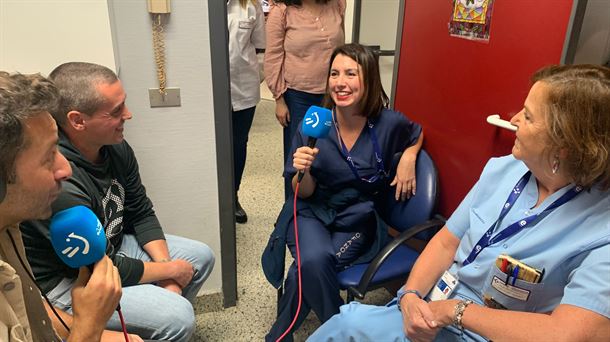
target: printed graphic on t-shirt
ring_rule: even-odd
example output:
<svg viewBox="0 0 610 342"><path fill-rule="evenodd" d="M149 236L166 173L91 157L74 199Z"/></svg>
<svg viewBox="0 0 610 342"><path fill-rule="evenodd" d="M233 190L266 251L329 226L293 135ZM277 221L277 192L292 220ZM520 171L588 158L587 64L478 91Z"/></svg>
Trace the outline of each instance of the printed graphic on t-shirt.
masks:
<svg viewBox="0 0 610 342"><path fill-rule="evenodd" d="M125 196L125 191L122 185L115 179L113 179L102 201L104 212L104 225L107 238L110 240L121 233L123 229L123 216Z"/></svg>

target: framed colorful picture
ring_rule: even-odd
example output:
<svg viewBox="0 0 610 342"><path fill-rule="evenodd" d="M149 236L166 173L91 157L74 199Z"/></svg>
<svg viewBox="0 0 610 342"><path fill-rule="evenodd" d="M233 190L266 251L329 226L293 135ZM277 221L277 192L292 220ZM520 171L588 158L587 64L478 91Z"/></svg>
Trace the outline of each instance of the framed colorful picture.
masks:
<svg viewBox="0 0 610 342"><path fill-rule="evenodd" d="M494 0L454 0L453 12L449 24L449 32L451 36L474 40L489 42L493 4Z"/></svg>

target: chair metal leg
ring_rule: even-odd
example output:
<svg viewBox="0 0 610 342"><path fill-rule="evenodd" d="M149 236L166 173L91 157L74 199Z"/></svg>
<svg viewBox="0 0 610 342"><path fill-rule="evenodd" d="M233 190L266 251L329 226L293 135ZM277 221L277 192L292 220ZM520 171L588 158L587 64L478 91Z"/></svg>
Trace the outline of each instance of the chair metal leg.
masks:
<svg viewBox="0 0 610 342"><path fill-rule="evenodd" d="M352 292L348 290L347 293L347 303L351 303L349 302L354 301L354 297L352 293L350 293Z"/></svg>

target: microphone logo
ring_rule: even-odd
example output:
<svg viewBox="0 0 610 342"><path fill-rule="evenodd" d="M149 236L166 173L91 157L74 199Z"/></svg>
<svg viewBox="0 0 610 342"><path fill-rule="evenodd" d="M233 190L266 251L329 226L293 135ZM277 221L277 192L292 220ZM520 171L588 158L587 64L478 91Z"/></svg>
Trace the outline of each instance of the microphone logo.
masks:
<svg viewBox="0 0 610 342"><path fill-rule="evenodd" d="M86 238L83 237L75 234L73 231L72 233L70 233L66 239L66 242L71 242L70 238L74 239L79 240L84 244L83 249L81 253L86 256L89 253L90 245ZM61 252L61 253L69 258L71 258L80 250L80 246L70 246L66 248Z"/></svg>
<svg viewBox="0 0 610 342"><path fill-rule="evenodd" d="M98 221L97 224L96 231L96 235L99 236L103 230L103 226L102 226L101 222Z"/></svg>
<svg viewBox="0 0 610 342"><path fill-rule="evenodd" d="M305 124L310 125L311 125L312 128L316 128L319 123L319 117L317 112L313 112L312 114L311 112L311 116L315 117L315 121L313 117L307 117L305 120Z"/></svg>

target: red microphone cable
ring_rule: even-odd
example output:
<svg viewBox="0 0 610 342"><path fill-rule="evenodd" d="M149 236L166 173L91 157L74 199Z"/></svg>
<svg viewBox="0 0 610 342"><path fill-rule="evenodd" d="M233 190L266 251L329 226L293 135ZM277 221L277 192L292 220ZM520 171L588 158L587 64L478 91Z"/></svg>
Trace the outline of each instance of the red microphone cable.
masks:
<svg viewBox="0 0 610 342"><path fill-rule="evenodd" d="M299 190L300 180L296 184L294 194L294 202L293 206L294 220L293 218L294 224L295 240L297 259L298 287L298 304L296 312L294 318L289 326L286 330L276 341L277 342L281 341L285 336L289 333L296 322L299 313L301 308L302 300L301 270L300 253L298 235L297 212L297 199Z"/></svg>
<svg viewBox="0 0 610 342"><path fill-rule="evenodd" d="M129 342L129 339L127 331L126 326L122 312L122 311L119 303L119 305L116 310L117 310L122 328L125 339L126 342Z"/></svg>

